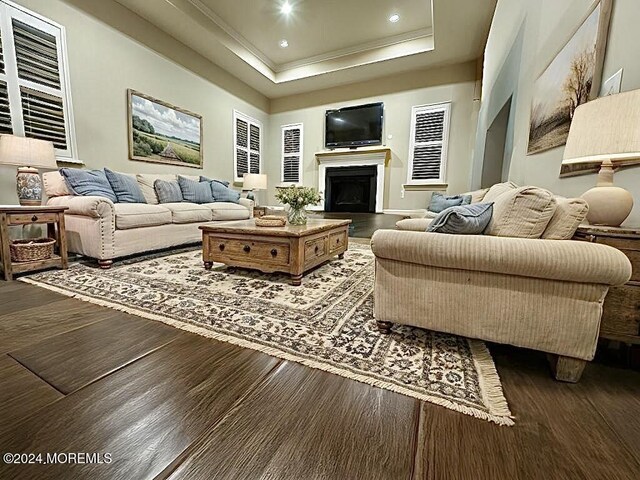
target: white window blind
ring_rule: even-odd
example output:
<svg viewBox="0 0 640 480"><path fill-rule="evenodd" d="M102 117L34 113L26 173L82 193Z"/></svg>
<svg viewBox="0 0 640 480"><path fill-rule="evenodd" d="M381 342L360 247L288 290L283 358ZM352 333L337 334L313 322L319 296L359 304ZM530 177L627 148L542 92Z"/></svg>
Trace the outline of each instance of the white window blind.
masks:
<svg viewBox="0 0 640 480"><path fill-rule="evenodd" d="M22 7L7 1L0 1L0 133L6 133L52 141L58 157L74 158L74 150L75 140L68 79L67 74L64 28Z"/></svg>
<svg viewBox="0 0 640 480"><path fill-rule="evenodd" d="M302 182L302 166L303 144L303 123L285 125L281 127L282 131L282 144L281 148L282 152L282 170L281 181L288 183L298 183Z"/></svg>
<svg viewBox="0 0 640 480"><path fill-rule="evenodd" d="M450 113L450 103L443 103L434 105L416 106L412 108L408 179L409 184L445 183Z"/></svg>
<svg viewBox="0 0 640 480"><path fill-rule="evenodd" d="M235 181L242 181L244 173L260 173L261 164L262 134L262 124L258 121L238 111L234 111L234 169Z"/></svg>

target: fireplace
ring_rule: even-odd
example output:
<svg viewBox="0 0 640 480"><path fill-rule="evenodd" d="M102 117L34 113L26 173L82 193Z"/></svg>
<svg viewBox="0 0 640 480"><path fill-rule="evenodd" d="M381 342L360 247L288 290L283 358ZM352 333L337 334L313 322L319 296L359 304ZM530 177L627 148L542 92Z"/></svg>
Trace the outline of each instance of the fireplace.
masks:
<svg viewBox="0 0 640 480"><path fill-rule="evenodd" d="M366 166L338 167L331 167L326 169L325 184L325 212L363 212L376 213L377 177L377 168L374 164Z"/></svg>

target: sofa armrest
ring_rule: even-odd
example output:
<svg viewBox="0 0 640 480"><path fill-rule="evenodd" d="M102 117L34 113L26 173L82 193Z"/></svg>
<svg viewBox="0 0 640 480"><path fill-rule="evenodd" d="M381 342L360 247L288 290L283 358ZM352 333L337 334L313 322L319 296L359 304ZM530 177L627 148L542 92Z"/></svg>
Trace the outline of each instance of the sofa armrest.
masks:
<svg viewBox="0 0 640 480"><path fill-rule="evenodd" d="M372 249L376 257L433 267L490 272L509 275L575 282L611 285L621 285L628 281L631 275L631 265L628 259L621 251L608 246L579 241L529 239L472 235L453 235L437 233L385 230L378 230L372 237Z"/></svg>
<svg viewBox="0 0 640 480"><path fill-rule="evenodd" d="M50 198L47 202L47 205L64 206L68 207L66 214L86 216L96 218L114 218L114 205L112 201L104 197L96 196L58 196Z"/></svg>
<svg viewBox="0 0 640 480"><path fill-rule="evenodd" d="M239 200L239 204L247 208L250 212L250 218L254 217L253 216L253 210L255 205L255 201L242 196Z"/></svg>

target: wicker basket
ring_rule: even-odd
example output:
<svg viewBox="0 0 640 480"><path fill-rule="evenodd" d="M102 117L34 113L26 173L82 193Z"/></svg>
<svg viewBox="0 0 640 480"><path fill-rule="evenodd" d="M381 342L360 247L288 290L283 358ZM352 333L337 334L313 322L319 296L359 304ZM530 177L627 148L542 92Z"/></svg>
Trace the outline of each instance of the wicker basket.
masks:
<svg viewBox="0 0 640 480"><path fill-rule="evenodd" d="M283 227L286 223L286 218L282 216L266 215L259 218L256 218L255 221L256 226L267 227Z"/></svg>
<svg viewBox="0 0 640 480"><path fill-rule="evenodd" d="M11 242L10 246L11 260L15 262L24 262L42 260L50 258L53 255L55 240L50 238L41 238L39 239L19 240L15 240Z"/></svg>

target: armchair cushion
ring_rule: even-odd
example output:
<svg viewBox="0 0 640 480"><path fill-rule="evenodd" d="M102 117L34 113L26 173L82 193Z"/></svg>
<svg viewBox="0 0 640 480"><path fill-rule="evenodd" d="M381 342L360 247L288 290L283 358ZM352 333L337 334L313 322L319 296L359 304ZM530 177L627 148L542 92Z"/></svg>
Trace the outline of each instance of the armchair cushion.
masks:
<svg viewBox="0 0 640 480"><path fill-rule="evenodd" d="M556 207L556 200L552 193L542 188L527 186L508 190L496 197L494 201L493 216L485 232L487 235L507 237L528 238L536 239L540 238L554 214ZM491 189L485 197L485 202L490 195Z"/></svg>
<svg viewBox="0 0 640 480"><path fill-rule="evenodd" d="M477 203L472 205L463 205L451 207L440 213L429 225L427 229L428 232L455 234L481 234L485 229L491 220L493 207L493 203Z"/></svg>
<svg viewBox="0 0 640 480"><path fill-rule="evenodd" d="M581 198L567 198L556 196L556 209L547 227L543 233L541 238L548 239L556 239L560 240L567 239L571 239L578 227L585 219L589 209L587 202Z"/></svg>

